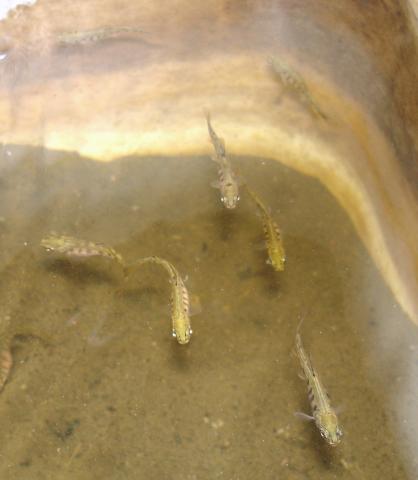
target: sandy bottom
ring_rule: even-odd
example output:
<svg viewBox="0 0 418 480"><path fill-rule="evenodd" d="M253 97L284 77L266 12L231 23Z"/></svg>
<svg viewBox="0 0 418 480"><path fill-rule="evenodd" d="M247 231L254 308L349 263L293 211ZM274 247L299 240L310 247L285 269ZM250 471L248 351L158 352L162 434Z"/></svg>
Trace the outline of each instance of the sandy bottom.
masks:
<svg viewBox="0 0 418 480"><path fill-rule="evenodd" d="M3 165L0 183L0 337L4 349L10 342L15 365L0 397L0 477L6 479L116 479L251 479L413 479L417 473L417 370L418 332L402 313L359 240L343 210L318 182L271 161L248 158L232 159L240 174L271 208L272 214L282 229L288 260L284 274L275 273L265 262L261 221L244 190L237 210L226 212L210 182L217 177L216 165L207 158L122 159L105 165L74 156L15 147ZM164 271L147 264L125 283L119 267L101 259L74 262L50 256L40 250L39 242L50 230L112 245L129 261L156 254L170 260L187 279L187 286L202 310L192 319L194 333L190 345L180 347L171 336L169 305L170 288ZM325 445L314 425L299 420L293 412L309 410L306 386L298 377L298 363L292 352L299 317L306 315L301 336L337 410L345 433L341 445L333 449Z"/></svg>

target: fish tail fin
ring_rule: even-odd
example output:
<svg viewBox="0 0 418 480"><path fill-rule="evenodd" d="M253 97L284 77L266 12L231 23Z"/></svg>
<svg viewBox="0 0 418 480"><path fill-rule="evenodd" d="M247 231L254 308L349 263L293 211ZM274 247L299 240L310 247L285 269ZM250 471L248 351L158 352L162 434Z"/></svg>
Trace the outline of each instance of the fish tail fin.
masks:
<svg viewBox="0 0 418 480"><path fill-rule="evenodd" d="M316 116L323 120L328 120L328 118L326 114L314 103L312 104L312 108Z"/></svg>
<svg viewBox="0 0 418 480"><path fill-rule="evenodd" d="M300 330L303 323L305 319L305 314L303 317L299 317L300 319L299 323L297 327L297 334L300 335Z"/></svg>
<svg viewBox="0 0 418 480"><path fill-rule="evenodd" d="M209 110L205 110L205 116L207 124L209 134L212 140L214 134L216 133L214 131L211 124L211 117L210 112Z"/></svg>

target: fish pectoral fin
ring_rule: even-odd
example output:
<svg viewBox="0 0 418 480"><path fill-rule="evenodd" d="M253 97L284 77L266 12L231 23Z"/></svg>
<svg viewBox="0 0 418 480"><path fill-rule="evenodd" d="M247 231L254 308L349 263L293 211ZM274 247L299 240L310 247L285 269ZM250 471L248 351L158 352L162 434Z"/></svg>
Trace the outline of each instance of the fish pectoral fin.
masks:
<svg viewBox="0 0 418 480"><path fill-rule="evenodd" d="M189 315L192 316L197 315L202 312L202 307L199 296L195 294L191 294L189 300L190 303L189 308Z"/></svg>
<svg viewBox="0 0 418 480"><path fill-rule="evenodd" d="M300 372L299 371L298 376L301 380L306 381L306 376L302 373L304 372Z"/></svg>
<svg viewBox="0 0 418 480"><path fill-rule="evenodd" d="M339 405L335 407L334 406L334 410L335 414L340 415L343 411L344 413L345 407L345 405Z"/></svg>
<svg viewBox="0 0 418 480"><path fill-rule="evenodd" d="M313 421L315 420L314 417L303 412L295 412L294 415L300 419L304 421Z"/></svg>
<svg viewBox="0 0 418 480"><path fill-rule="evenodd" d="M219 180L214 180L216 181L213 181L210 183L211 187L216 189L220 189L220 184Z"/></svg>

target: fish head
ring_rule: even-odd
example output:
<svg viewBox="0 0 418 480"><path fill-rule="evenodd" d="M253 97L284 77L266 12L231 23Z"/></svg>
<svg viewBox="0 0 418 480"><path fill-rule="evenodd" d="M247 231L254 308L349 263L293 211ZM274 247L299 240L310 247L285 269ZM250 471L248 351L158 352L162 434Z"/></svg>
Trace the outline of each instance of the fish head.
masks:
<svg viewBox="0 0 418 480"><path fill-rule="evenodd" d="M285 265L285 259L283 256L275 255L271 260L271 264L276 271L284 271Z"/></svg>
<svg viewBox="0 0 418 480"><path fill-rule="evenodd" d="M182 345L188 344L190 342L192 331L190 327L187 328L182 330L176 329L178 330L173 330L172 334L175 339L176 337L177 342Z"/></svg>
<svg viewBox="0 0 418 480"><path fill-rule="evenodd" d="M48 252L52 252L59 251L65 246L66 242L66 241L65 237L58 236L54 234L51 234L42 239L40 245Z"/></svg>
<svg viewBox="0 0 418 480"><path fill-rule="evenodd" d="M234 209L236 206L239 200L239 196L237 195L233 195L235 196L225 196L221 198L221 200L227 209Z"/></svg>
<svg viewBox="0 0 418 480"><path fill-rule="evenodd" d="M269 257L268 263L277 271L284 271L285 267L286 258L284 253L281 249L277 248L273 248L269 253Z"/></svg>
<svg viewBox="0 0 418 480"><path fill-rule="evenodd" d="M192 332L191 326L189 321L183 321L179 322L175 322L172 334L179 344L184 345L189 343L191 338Z"/></svg>
<svg viewBox="0 0 418 480"><path fill-rule="evenodd" d="M341 429L338 424L338 420L336 414L332 412L328 412L325 414L321 415L319 428L321 436L325 439L328 444L332 446L335 446L340 443L343 433Z"/></svg>
<svg viewBox="0 0 418 480"><path fill-rule="evenodd" d="M229 182L225 184L225 185L222 192L221 200L224 205L227 209L234 209L240 199L237 185L233 182Z"/></svg>

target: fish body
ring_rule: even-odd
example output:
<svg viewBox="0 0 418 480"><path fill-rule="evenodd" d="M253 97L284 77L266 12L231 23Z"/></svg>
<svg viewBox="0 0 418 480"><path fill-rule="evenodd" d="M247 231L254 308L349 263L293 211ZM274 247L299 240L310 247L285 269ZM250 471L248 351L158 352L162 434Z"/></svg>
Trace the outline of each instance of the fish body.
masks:
<svg viewBox="0 0 418 480"><path fill-rule="evenodd" d="M295 93L299 100L306 105L311 110L313 114L323 119L327 118L313 99L303 78L299 73L293 70L284 62L274 57L269 57L268 63L279 80L285 89Z"/></svg>
<svg viewBox="0 0 418 480"><path fill-rule="evenodd" d="M283 271L285 267L286 256L281 238L280 230L277 224L270 215L268 210L259 197L249 187L245 187L256 204L261 214L265 237L266 246L269 258L267 261L276 271Z"/></svg>
<svg viewBox="0 0 418 480"><path fill-rule="evenodd" d="M335 410L331 407L329 398L310 360L303 347L301 337L299 332L296 333L296 352L301 364L303 375L307 382L309 399L311 404L313 418L319 430L321 435L329 445L334 446L339 443L343 434L338 422L338 419Z"/></svg>
<svg viewBox="0 0 418 480"><path fill-rule="evenodd" d="M215 151L215 156L211 157L219 166L219 180L212 183L212 186L219 189L221 193L221 200L227 209L234 209L239 201L239 181L232 168L232 166L226 155L225 143L223 139L217 136L211 125L209 113L207 116L207 122L210 139Z"/></svg>
<svg viewBox="0 0 418 480"><path fill-rule="evenodd" d="M85 45L99 42L119 35L125 33L143 32L142 29L135 27L104 27L106 28L83 31L75 31L58 34L58 40L61 45L67 45L71 46L76 45Z"/></svg>
<svg viewBox="0 0 418 480"><path fill-rule="evenodd" d="M13 360L10 348L2 348L0 351L0 393L3 388L9 377L10 372L13 364Z"/></svg>
<svg viewBox="0 0 418 480"><path fill-rule="evenodd" d="M138 261L136 265L148 262L159 264L170 274L170 281L172 286L171 301L172 334L179 344L186 344L190 341L192 333L190 317L190 304L188 291L179 273L173 265L166 260L156 256L144 258Z"/></svg>
<svg viewBox="0 0 418 480"><path fill-rule="evenodd" d="M99 243L79 239L70 236L50 234L41 241L41 246L47 250L45 251L58 253L70 257L92 257L99 256L108 258L114 260L123 265L124 263L122 256L112 248Z"/></svg>

